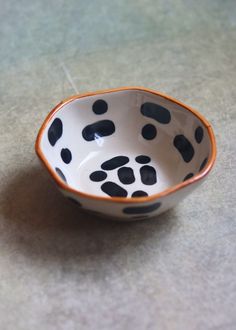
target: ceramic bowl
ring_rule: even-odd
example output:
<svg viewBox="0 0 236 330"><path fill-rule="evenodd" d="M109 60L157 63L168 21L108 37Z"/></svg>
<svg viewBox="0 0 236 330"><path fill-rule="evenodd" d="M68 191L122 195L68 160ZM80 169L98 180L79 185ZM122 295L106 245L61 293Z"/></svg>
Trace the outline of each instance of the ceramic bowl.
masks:
<svg viewBox="0 0 236 330"><path fill-rule="evenodd" d="M39 132L36 142L36 152L64 195L80 207L108 217L124 220L139 219L155 216L172 207L186 196L200 184L208 175L213 165L216 155L216 148L214 136L211 126L203 116L188 106L162 93L144 88L134 87L121 88L78 95L61 102L53 109L44 122Z"/></svg>

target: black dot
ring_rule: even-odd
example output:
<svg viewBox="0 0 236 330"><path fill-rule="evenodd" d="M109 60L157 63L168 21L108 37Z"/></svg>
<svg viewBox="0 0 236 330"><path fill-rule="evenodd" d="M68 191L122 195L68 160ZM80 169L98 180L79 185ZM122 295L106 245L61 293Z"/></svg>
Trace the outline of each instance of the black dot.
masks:
<svg viewBox="0 0 236 330"><path fill-rule="evenodd" d="M208 160L208 158L205 158L202 163L199 169L199 172L203 170Z"/></svg>
<svg viewBox="0 0 236 330"><path fill-rule="evenodd" d="M127 207L122 210L126 214L141 214L150 213L158 209L161 205L161 203L159 202L146 206Z"/></svg>
<svg viewBox="0 0 236 330"><path fill-rule="evenodd" d="M109 181L102 184L101 188L103 192L104 192L108 195L112 197L127 197L127 191L115 183Z"/></svg>
<svg viewBox="0 0 236 330"><path fill-rule="evenodd" d="M157 133L155 126L151 124L149 124L145 125L142 129L142 134L143 138L147 140L151 140L155 138Z"/></svg>
<svg viewBox="0 0 236 330"><path fill-rule="evenodd" d="M69 200L73 203L80 207L82 206L80 202L74 198L72 197L67 197L68 199Z"/></svg>
<svg viewBox="0 0 236 330"><path fill-rule="evenodd" d="M135 180L133 169L129 167L123 167L118 170L118 174L119 180L122 182L120 183L127 184L131 184L136 181Z"/></svg>
<svg viewBox="0 0 236 330"><path fill-rule="evenodd" d="M61 151L61 157L64 162L64 163L68 164L70 163L72 159L72 155L70 150L66 148L63 148Z"/></svg>
<svg viewBox="0 0 236 330"><path fill-rule="evenodd" d="M103 164L102 162L101 168L104 170L113 170L126 164L129 162L129 158L125 156L118 156L111 158L112 159L105 161Z"/></svg>
<svg viewBox="0 0 236 330"><path fill-rule="evenodd" d="M63 131L63 126L62 121L58 118L56 118L52 123L49 128L48 133L48 139L51 145L54 146L58 140L59 139L61 138Z"/></svg>
<svg viewBox="0 0 236 330"><path fill-rule="evenodd" d="M150 162L151 160L151 158L147 156L143 155L139 155L141 156L138 156L135 158L136 162L140 163L141 164L146 164Z"/></svg>
<svg viewBox="0 0 236 330"><path fill-rule="evenodd" d="M107 175L104 171L96 171L90 174L90 179L95 182L97 182L102 181L106 179Z"/></svg>
<svg viewBox="0 0 236 330"><path fill-rule="evenodd" d="M108 106L107 102L101 99L100 99L96 101L95 101L92 107L94 113L98 115L103 114L106 112L107 112Z"/></svg>
<svg viewBox="0 0 236 330"><path fill-rule="evenodd" d="M57 173L63 181L67 182L66 178L62 171L58 168L56 167L55 169Z"/></svg>
<svg viewBox="0 0 236 330"><path fill-rule="evenodd" d="M167 109L157 104L147 102L141 105L141 113L145 116L153 119L163 124L167 124L170 122L171 118L170 111Z"/></svg>
<svg viewBox="0 0 236 330"><path fill-rule="evenodd" d="M203 128L200 126L196 128L195 133L195 139L197 143L201 143L202 139L203 139L204 133Z"/></svg>
<svg viewBox="0 0 236 330"><path fill-rule="evenodd" d="M148 165L145 165L140 168L140 174L142 183L146 185L152 185L156 183L157 181L156 175L156 171L153 167Z"/></svg>
<svg viewBox="0 0 236 330"><path fill-rule="evenodd" d="M184 178L183 181L185 181L193 177L195 175L192 173L187 174Z"/></svg>
<svg viewBox="0 0 236 330"><path fill-rule="evenodd" d="M89 125L88 125L83 129L82 134L83 138L87 141L92 141L101 137L108 136L112 135L115 131L115 126L112 120L101 120Z"/></svg>
<svg viewBox="0 0 236 330"><path fill-rule="evenodd" d="M149 195L145 192L141 190L137 190L139 191L135 191L132 195L132 197L142 197L147 196Z"/></svg>
<svg viewBox="0 0 236 330"><path fill-rule="evenodd" d="M178 150L182 157L184 161L188 163L189 162L191 161L194 155L194 150L192 145L188 139L183 135L177 135L174 139L173 143L174 143L175 148Z"/></svg>

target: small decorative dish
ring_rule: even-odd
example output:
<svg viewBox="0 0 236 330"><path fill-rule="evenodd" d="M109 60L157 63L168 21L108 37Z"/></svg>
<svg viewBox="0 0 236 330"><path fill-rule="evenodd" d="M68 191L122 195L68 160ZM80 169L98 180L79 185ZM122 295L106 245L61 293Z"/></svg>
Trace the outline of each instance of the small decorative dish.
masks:
<svg viewBox="0 0 236 330"><path fill-rule="evenodd" d="M83 209L114 219L127 220L141 219L155 216L171 208L204 181L212 168L216 157L216 144L212 128L205 118L195 110L171 97L149 89L137 87L124 87L120 88L78 95L67 99L58 104L46 118L38 134L35 147L37 154L64 195Z"/></svg>

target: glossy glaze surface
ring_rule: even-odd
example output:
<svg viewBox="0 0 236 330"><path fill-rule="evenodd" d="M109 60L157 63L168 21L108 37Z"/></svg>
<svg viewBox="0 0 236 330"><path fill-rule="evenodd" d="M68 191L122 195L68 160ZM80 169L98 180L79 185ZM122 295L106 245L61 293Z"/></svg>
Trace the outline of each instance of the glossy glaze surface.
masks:
<svg viewBox="0 0 236 330"><path fill-rule="evenodd" d="M164 96L148 90L135 88L127 88L119 90L108 91L75 98L66 102L55 111L47 121L38 140L38 145L50 171L70 190L77 192L84 198L93 199L86 201L86 209L98 207L93 205L97 198L107 201L112 198L127 198L133 204L134 200L143 202L148 196L153 200L155 195L166 191L198 176L199 172L205 169L210 158L212 159L212 143L209 133L209 127L194 113L188 110L183 106ZM118 207L116 215L120 216L126 213L122 207ZM157 210L152 209L151 213Z"/></svg>

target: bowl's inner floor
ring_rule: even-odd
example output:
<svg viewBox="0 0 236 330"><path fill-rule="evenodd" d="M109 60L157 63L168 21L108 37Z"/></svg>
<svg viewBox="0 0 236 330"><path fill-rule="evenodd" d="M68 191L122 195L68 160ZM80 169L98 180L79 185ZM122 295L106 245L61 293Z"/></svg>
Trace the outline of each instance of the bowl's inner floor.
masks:
<svg viewBox="0 0 236 330"><path fill-rule="evenodd" d="M176 184L176 178L174 164L165 157L159 157L146 152L148 151L144 149L142 150L124 152L124 150L103 153L102 151L95 155L91 155L81 163L78 168L78 172L71 176L70 184L76 189L91 194L102 196L134 197L151 195L162 191L171 186Z"/></svg>

